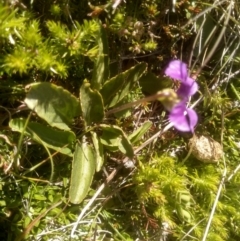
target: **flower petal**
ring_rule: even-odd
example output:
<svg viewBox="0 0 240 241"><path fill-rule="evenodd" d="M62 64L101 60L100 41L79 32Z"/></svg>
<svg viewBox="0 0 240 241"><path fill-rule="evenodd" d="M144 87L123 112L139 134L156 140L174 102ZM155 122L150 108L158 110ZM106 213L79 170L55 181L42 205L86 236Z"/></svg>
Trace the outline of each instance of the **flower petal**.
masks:
<svg viewBox="0 0 240 241"><path fill-rule="evenodd" d="M181 83L180 87L177 91L177 93L180 97L185 98L187 98L195 94L198 90L198 85L195 80L194 80L189 77L188 77L186 81Z"/></svg>
<svg viewBox="0 0 240 241"><path fill-rule="evenodd" d="M178 80L182 82L183 81L187 81L185 80L189 77L188 76L187 64L186 64L179 60L172 60L168 65L166 69L165 70L165 74L170 77L174 79Z"/></svg>
<svg viewBox="0 0 240 241"><path fill-rule="evenodd" d="M186 107L184 102L180 102L182 103L176 105L170 112L169 117L170 122L173 123L174 127L178 130L184 132L194 132L194 128L197 123L198 119L198 117L195 111L192 109Z"/></svg>

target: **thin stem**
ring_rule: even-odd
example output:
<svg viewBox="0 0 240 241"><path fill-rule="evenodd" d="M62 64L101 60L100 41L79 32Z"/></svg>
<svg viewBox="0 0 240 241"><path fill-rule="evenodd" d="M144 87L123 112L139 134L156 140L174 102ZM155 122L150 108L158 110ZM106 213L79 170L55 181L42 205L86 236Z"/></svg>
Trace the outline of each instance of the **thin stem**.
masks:
<svg viewBox="0 0 240 241"><path fill-rule="evenodd" d="M222 178L220 182L217 194L212 208L211 213L209 217L209 219L206 227L202 241L205 241L209 232L209 231L213 217L214 216L217 205L222 189L225 182L226 177L227 173L227 169L226 165L225 156L223 155L224 170L222 176ZM221 127L221 144L223 143L223 139L224 121L224 111L222 110Z"/></svg>
<svg viewBox="0 0 240 241"><path fill-rule="evenodd" d="M161 91L159 91L155 94L147 97L142 98L136 101L122 105L118 107L112 109L106 112L106 116L107 115L114 113L119 112L123 110L127 109L142 103L147 102L158 100L161 101L167 99L169 99L175 102L178 101L178 98L175 92L171 89L165 89Z"/></svg>
<svg viewBox="0 0 240 241"><path fill-rule="evenodd" d="M218 190L214 203L212 209L207 225L205 230L204 235L202 239L202 241L206 241L207 236L209 231L212 220L216 209L217 205L222 189L225 182L226 174L227 174L227 170L228 169L224 168L223 176L222 177Z"/></svg>
<svg viewBox="0 0 240 241"><path fill-rule="evenodd" d="M204 218L197 223L186 233L185 234L181 239L180 241L182 241L187 237L188 237L193 230L201 223L206 219Z"/></svg>
<svg viewBox="0 0 240 241"><path fill-rule="evenodd" d="M142 103L144 102L148 102L157 100L161 95L162 97L162 93L157 93L159 94L152 95L148 97L145 97L133 102L122 105L118 107L112 109L106 112L106 115L112 114L118 112L119 112L132 107Z"/></svg>

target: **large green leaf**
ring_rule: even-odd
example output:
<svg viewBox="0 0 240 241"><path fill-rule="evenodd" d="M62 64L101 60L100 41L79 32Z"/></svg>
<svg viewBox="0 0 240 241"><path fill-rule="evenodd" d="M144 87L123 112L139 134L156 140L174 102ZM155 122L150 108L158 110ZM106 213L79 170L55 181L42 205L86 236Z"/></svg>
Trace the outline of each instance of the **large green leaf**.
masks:
<svg viewBox="0 0 240 241"><path fill-rule="evenodd" d="M100 94L97 90L92 90L90 87L90 83L89 83L85 80L82 85L80 89L80 101L82 112L83 117L87 125L89 125L96 122L100 122L103 119L104 115L104 111L103 102L102 98Z"/></svg>
<svg viewBox="0 0 240 241"><path fill-rule="evenodd" d="M113 151L119 150L126 155L131 158L133 158L134 152L133 153L133 148L125 133L124 133L122 129L114 125L109 125L101 124L100 126L102 130L102 136L100 137L101 141L101 143Z"/></svg>
<svg viewBox="0 0 240 241"><path fill-rule="evenodd" d="M103 147L99 137L97 136L96 132L91 132L92 139L95 151L96 155L95 153L96 165L96 172L100 171L101 168L104 162L104 160Z"/></svg>
<svg viewBox="0 0 240 241"><path fill-rule="evenodd" d="M149 95L147 94L152 95L157 93L157 92L166 88L170 88L172 86L172 82L169 78L161 77L157 77L154 73L150 72L148 72L146 73L140 77L139 82L140 87L141 85L142 91L143 93Z"/></svg>
<svg viewBox="0 0 240 241"><path fill-rule="evenodd" d="M49 123L51 126L66 130L71 130L68 126L72 121L74 117L80 115L80 107L78 99L71 95L68 91L63 89L63 88L50 83L45 82L43 83L36 83L29 85L30 89L24 101L30 109L36 111L37 115Z"/></svg>
<svg viewBox="0 0 240 241"><path fill-rule="evenodd" d="M103 83L108 79L109 75L109 58L108 45L106 33L106 31L100 24L100 27L98 39L98 45L99 49L98 56L95 62L91 84L92 84L91 87L98 90L101 88Z"/></svg>
<svg viewBox="0 0 240 241"><path fill-rule="evenodd" d="M136 65L130 69L122 73L121 73L107 81L103 86L100 92L101 92L104 102L105 106L109 107L113 107L114 106L122 100L125 96L129 94L137 80L138 80L145 71L147 66L146 63L141 63Z"/></svg>
<svg viewBox="0 0 240 241"><path fill-rule="evenodd" d="M76 140L75 134L73 132L69 131L63 131L54 129L51 127L43 125L39 123L31 122L28 123L26 129L25 128L26 119L19 118L17 119L12 119L9 124L10 128L14 131L20 132L25 134L29 136L34 140L39 143L47 147L55 150L59 152L67 155L72 156L72 152L74 148L74 144Z"/></svg>
<svg viewBox="0 0 240 241"><path fill-rule="evenodd" d="M96 166L96 162L94 157L93 150L85 141L81 145L77 144L75 149L73 161L72 166L72 170L70 187L69 194L69 199L71 203L78 204L82 202L82 201L86 196L89 190L90 186L92 182L93 176L95 172Z"/></svg>

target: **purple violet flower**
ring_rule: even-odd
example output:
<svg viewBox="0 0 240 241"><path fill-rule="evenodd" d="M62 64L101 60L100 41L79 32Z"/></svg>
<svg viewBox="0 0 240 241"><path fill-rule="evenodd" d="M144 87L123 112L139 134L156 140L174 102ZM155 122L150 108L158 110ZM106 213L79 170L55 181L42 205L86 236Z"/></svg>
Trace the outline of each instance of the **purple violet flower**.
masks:
<svg viewBox="0 0 240 241"><path fill-rule="evenodd" d="M186 107L186 103L182 102L180 102L173 107L169 114L169 118L170 122L174 125L174 127L180 131L185 132L189 132L189 131L193 133L194 132L194 128L197 123L198 119L198 117L196 113L193 109L189 108Z"/></svg>
<svg viewBox="0 0 240 241"><path fill-rule="evenodd" d="M198 120L198 117L196 113L193 109L189 108L187 108L186 103L188 100L188 98L196 93L198 89L198 85L195 80L191 78L188 74L187 65L181 61L179 60L172 60L168 65L166 69L165 70L165 74L170 77L181 82L180 86L176 93L180 99L180 102L173 106L174 107L170 110L169 117L170 122L173 123L174 127L180 131L187 132L193 132Z"/></svg>

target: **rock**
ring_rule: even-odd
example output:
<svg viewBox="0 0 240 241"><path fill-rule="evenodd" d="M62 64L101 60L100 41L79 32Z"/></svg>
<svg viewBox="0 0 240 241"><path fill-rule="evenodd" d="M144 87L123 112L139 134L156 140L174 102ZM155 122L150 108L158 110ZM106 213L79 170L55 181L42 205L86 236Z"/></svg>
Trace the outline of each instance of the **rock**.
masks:
<svg viewBox="0 0 240 241"><path fill-rule="evenodd" d="M192 155L197 159L200 161L207 163L217 163L222 157L223 153L223 149L221 145L216 141L209 137L203 136L197 137L199 136L194 136L194 137L190 139L188 144Z"/></svg>

